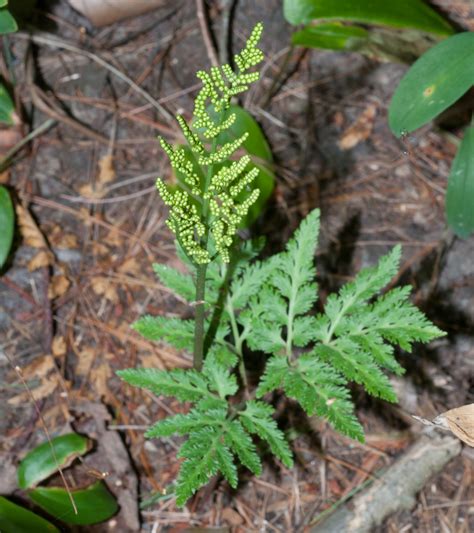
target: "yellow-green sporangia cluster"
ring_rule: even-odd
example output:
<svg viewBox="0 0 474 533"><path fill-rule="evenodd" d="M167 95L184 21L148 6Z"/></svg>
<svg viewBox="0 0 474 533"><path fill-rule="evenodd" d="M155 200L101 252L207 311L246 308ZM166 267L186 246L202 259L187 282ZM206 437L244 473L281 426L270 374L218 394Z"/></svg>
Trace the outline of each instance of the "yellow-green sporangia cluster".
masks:
<svg viewBox="0 0 474 533"><path fill-rule="evenodd" d="M190 258L197 264L204 264L212 260L206 247L209 235L213 238L216 250L224 262L229 262L229 249L240 224L259 195L259 190L250 188L258 173L257 168L244 172L251 159L246 155L227 166L223 166L242 145L248 137L247 133L236 139L225 143L220 143L218 137L232 126L236 118L232 112L226 116L232 97L248 89L250 84L259 79L259 73L247 71L263 60L263 53L257 47L263 28L259 22L253 30L243 50L234 57L235 71L227 64L220 67L212 67L209 72L199 71L196 76L204 83L195 100L192 130L180 115L176 118L195 159L201 168L204 179L199 175L182 147L174 148L161 138L160 144L168 156L173 169L184 176L184 182L175 190L169 189L161 179L157 179L157 188L163 200L171 209L167 223ZM248 196L242 200L242 191L249 191Z"/></svg>

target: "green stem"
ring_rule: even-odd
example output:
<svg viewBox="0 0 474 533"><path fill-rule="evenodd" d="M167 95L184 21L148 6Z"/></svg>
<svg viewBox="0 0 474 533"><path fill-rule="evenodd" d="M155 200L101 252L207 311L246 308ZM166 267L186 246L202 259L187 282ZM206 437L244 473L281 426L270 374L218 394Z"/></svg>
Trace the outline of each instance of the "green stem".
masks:
<svg viewBox="0 0 474 533"><path fill-rule="evenodd" d="M197 265L196 288L195 324L194 335L194 344L193 367L200 372L202 368L204 352L204 325L205 311L204 307L205 289L205 283L207 267L207 264Z"/></svg>
<svg viewBox="0 0 474 533"><path fill-rule="evenodd" d="M202 368L204 356L204 347L205 333L204 329L205 309L205 284L206 280L207 264L199 264L196 268L195 328L194 329L194 343L193 366L199 372ZM203 198L202 209L202 220L206 229L205 234L202 239L202 243L203 247L207 248L209 232L209 200ZM208 189L211 181L213 170L213 163L208 167L203 189L203 196L204 196ZM211 154L216 152L217 145L217 136L212 140ZM219 117L219 125L223 123L224 113L222 110Z"/></svg>

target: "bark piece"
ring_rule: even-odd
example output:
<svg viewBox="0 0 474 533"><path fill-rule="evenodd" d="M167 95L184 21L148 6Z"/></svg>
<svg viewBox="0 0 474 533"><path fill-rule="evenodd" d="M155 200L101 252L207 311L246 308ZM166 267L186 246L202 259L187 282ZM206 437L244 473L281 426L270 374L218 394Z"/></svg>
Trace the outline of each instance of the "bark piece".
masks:
<svg viewBox="0 0 474 533"><path fill-rule="evenodd" d="M449 435L423 435L384 473L380 479L374 482L368 490L355 497L350 503L339 508L325 520L309 529L311 533L340 533L344 531L362 533L368 533L383 522L383 520L396 511L412 509L416 502L416 494L423 488L430 478L442 470L447 463L461 452L461 444L457 439Z"/></svg>

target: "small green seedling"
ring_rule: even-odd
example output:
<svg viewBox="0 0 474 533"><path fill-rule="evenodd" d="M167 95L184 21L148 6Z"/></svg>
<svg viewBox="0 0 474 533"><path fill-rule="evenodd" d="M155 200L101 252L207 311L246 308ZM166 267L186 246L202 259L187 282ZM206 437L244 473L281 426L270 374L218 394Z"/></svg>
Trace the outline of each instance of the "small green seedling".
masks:
<svg viewBox="0 0 474 533"><path fill-rule="evenodd" d="M232 127L236 117L231 111L231 98L259 79L258 73L250 69L262 61L263 55L257 46L263 25L257 24L242 52L235 57L236 71L227 65L197 74L204 84L196 98L192 127L178 116L178 123L201 170L197 172L182 149L173 149L165 140L160 141L174 169L184 175L181 185L172 189L160 179L156 185L164 201L170 208L168 224L176 236L178 254L190 270L187 274L163 265L153 265L162 284L187 301L194 310L194 320L162 316L143 316L132 327L149 340L159 341L192 354L194 369L165 370L138 367L117 372L125 382L161 395L173 397L189 406L188 412L160 420L147 430L147 438L168 437L175 434L187 437L177 454L182 461L175 489L177 505L182 507L191 496L219 472L233 488L237 487L239 462L256 475L262 472L262 458L254 439L263 441L273 455L287 467L294 465L290 445L274 418L273 393L277 392L298 403L307 414L325 417L336 430L363 442L364 431L355 414L349 384L354 381L371 394L394 403L398 399L384 370L402 375L403 369L395 358L395 345L410 352L414 341L426 342L444 334L408 301L410 287L395 288L379 297L379 292L396 276L402 250L397 247L380 259L378 265L361 271L353 281L328 298L323 313L314 314L317 291L314 262L319 230L319 210L314 210L305 218L284 251L265 260L257 260L263 242L240 239L237 229L258 198L257 171L249 166L249 156L235 157L236 152L248 138L248 133L224 142L222 134ZM249 375L245 363L250 359L263 357L267 363L262 375Z"/></svg>

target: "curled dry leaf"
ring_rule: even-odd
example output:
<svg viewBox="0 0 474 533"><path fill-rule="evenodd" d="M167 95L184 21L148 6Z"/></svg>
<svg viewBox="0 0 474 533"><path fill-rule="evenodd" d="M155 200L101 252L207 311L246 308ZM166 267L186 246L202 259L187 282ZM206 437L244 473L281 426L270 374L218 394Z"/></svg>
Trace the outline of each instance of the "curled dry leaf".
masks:
<svg viewBox="0 0 474 533"><path fill-rule="evenodd" d="M339 140L338 145L341 150L349 150L368 138L372 131L374 120L376 113L376 108L375 104L370 104L358 117L354 123L348 128L344 132Z"/></svg>

